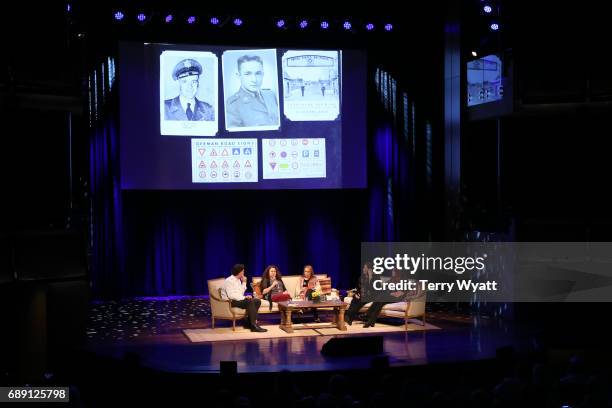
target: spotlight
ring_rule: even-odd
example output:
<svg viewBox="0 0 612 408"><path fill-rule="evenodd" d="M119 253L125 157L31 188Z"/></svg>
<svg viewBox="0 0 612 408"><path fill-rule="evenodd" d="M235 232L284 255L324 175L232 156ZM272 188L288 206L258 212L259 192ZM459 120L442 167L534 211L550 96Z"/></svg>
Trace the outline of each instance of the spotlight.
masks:
<svg viewBox="0 0 612 408"><path fill-rule="evenodd" d="M220 21L218 17L213 16L213 17L210 18L210 24L214 25L216 25L214 26L219 25Z"/></svg>
<svg viewBox="0 0 612 408"><path fill-rule="evenodd" d="M123 20L125 16L123 12L119 11L118 11L114 13L114 19L117 21L121 21Z"/></svg>
<svg viewBox="0 0 612 408"><path fill-rule="evenodd" d="M368 31L372 31L375 28L373 23L368 23L365 25L365 29Z"/></svg>
<svg viewBox="0 0 612 408"><path fill-rule="evenodd" d="M483 11L487 14L490 14L492 11L493 10L491 6L490 5L486 5L483 7Z"/></svg>
<svg viewBox="0 0 612 408"><path fill-rule="evenodd" d="M385 31L388 31L389 32L393 30L393 25L389 23L384 26Z"/></svg>
<svg viewBox="0 0 612 408"><path fill-rule="evenodd" d="M349 21L345 21L343 24L343 28L346 30L351 30L352 26L352 25Z"/></svg>
<svg viewBox="0 0 612 408"><path fill-rule="evenodd" d="M477 57L477 52L476 51L472 51L471 54L473 57Z"/></svg>
<svg viewBox="0 0 612 408"><path fill-rule="evenodd" d="M498 23L491 23L490 25L490 29L493 31L498 31L500 27Z"/></svg>
<svg viewBox="0 0 612 408"><path fill-rule="evenodd" d="M241 26L243 24L243 20L239 18L235 18L233 21L233 24L236 26Z"/></svg>
<svg viewBox="0 0 612 408"><path fill-rule="evenodd" d="M187 21L187 23L191 25L196 23L196 17L194 16L189 16L186 21Z"/></svg>
<svg viewBox="0 0 612 408"><path fill-rule="evenodd" d="M329 28L329 23L326 21L322 21L320 24L321 29L324 29L325 30Z"/></svg>
<svg viewBox="0 0 612 408"><path fill-rule="evenodd" d="M143 13L139 13L137 16L137 18L138 22L143 23L147 18L147 16Z"/></svg>
<svg viewBox="0 0 612 408"><path fill-rule="evenodd" d="M306 20L301 20L299 24L300 28L303 29L307 28L308 24L308 21Z"/></svg>
<svg viewBox="0 0 612 408"><path fill-rule="evenodd" d="M279 28L284 28L286 23L284 19L280 19L276 21L276 26Z"/></svg>
<svg viewBox="0 0 612 408"><path fill-rule="evenodd" d="M165 23L170 23L174 20L174 16L172 14L168 14L167 16L166 14L165 20L164 18Z"/></svg>
<svg viewBox="0 0 612 408"><path fill-rule="evenodd" d="M71 10L71 6L68 2L66 9L67 12L70 12Z"/></svg>

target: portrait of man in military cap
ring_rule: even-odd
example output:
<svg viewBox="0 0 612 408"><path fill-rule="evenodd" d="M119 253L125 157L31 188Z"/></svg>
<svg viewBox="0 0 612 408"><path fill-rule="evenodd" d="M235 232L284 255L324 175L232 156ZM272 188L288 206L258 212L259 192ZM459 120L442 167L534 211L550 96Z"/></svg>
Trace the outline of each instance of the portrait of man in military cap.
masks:
<svg viewBox="0 0 612 408"><path fill-rule="evenodd" d="M162 135L185 136L214 136L218 133L217 107L218 83L217 73L218 59L213 53L201 51L183 51L167 50L162 52L160 59L160 85L161 131Z"/></svg>
<svg viewBox="0 0 612 408"><path fill-rule="evenodd" d="M210 121L214 120L214 111L212 106L205 102L198 100L196 96L199 86L199 81L202 74L202 65L197 61L191 58L180 61L175 67L172 74L172 78L178 83L180 94L174 98L165 101L165 120L194 121Z"/></svg>
<svg viewBox="0 0 612 408"><path fill-rule="evenodd" d="M224 72L224 87L227 96L225 102L225 112L226 128L231 131L252 130L264 130L277 129L280 125L278 99L278 92L276 66L276 50L253 50L249 51L226 51L223 56ZM233 91L237 85L237 90Z"/></svg>

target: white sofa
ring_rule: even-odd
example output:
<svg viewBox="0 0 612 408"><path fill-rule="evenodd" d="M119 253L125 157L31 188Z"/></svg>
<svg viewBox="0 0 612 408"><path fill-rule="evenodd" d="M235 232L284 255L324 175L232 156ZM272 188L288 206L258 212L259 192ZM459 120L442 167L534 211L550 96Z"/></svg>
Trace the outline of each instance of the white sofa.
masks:
<svg viewBox="0 0 612 408"><path fill-rule="evenodd" d="M426 292L423 292L419 297L407 302L405 301L385 304L380 312L379 317L393 317L403 319L404 321L405 331L408 327L408 320L415 318L420 318L424 327L426 323L425 318L426 312L425 308L426 304ZM366 304L360 309L359 313L365 313L373 303L371 302ZM346 303L350 304L352 300L352 296L347 296L343 299Z"/></svg>
<svg viewBox="0 0 612 408"><path fill-rule="evenodd" d="M234 331L236 321L245 317L245 310L240 308L231 307L230 301L222 299L221 292L223 283L226 278L219 278L217 279L208 280L208 288L211 306L212 324L213 329L215 326L215 319L219 319L232 320L232 327ZM281 277L284 283L288 292L293 296L295 294L299 279L301 275L289 275ZM259 314L278 313L279 311L277 302L273 302L271 310L268 300L261 299L261 305L258 311ZM327 274L315 274L318 279L327 278ZM253 283L257 283L261 281L261 277L253 277ZM337 296L338 291L336 289L332 289L332 294Z"/></svg>
<svg viewBox="0 0 612 408"><path fill-rule="evenodd" d="M295 297L296 292L299 281L300 275L290 275L286 276L282 276L282 280L285 285L287 290L292 297ZM259 309L259 313L272 313L279 312L277 303L273 302L271 311L270 309L268 300L261 299L261 305ZM251 286L260 282L262 277L254 277ZM319 279L323 279L329 277L325 274L314 274ZM337 298L337 290L332 289L332 295Z"/></svg>

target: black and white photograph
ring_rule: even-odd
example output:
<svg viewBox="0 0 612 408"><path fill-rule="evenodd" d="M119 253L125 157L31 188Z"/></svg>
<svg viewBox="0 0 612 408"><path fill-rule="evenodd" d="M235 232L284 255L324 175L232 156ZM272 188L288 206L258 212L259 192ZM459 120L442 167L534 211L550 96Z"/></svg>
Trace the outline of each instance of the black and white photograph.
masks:
<svg viewBox="0 0 612 408"><path fill-rule="evenodd" d="M340 55L339 51L323 51L289 50L283 54L282 58L284 97L284 114L290 121L332 121L340 118L340 93L341 79L339 75Z"/></svg>
<svg viewBox="0 0 612 408"><path fill-rule="evenodd" d="M162 135L175 136L215 136L218 131L218 58L212 52L166 50L161 53L160 58L160 126Z"/></svg>
<svg viewBox="0 0 612 408"><path fill-rule="evenodd" d="M276 64L276 49L254 49L250 50L228 50L223 53L222 62L226 129L233 132L244 131L275 130L280 127L278 76Z"/></svg>

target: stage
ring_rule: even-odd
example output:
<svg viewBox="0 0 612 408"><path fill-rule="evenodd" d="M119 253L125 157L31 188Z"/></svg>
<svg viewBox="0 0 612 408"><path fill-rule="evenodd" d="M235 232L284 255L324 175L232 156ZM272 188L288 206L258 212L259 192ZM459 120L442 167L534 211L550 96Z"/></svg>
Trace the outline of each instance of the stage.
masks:
<svg viewBox="0 0 612 408"><path fill-rule="evenodd" d="M178 373L218 373L220 361L237 361L238 373L277 372L282 370L301 371L326 371L370 368L375 355L343 357L325 357L320 352L323 345L333 337L352 337L339 330L337 335L323 335L192 343L184 333L184 329L210 329L210 309L207 297L164 297L160 298L138 298L120 301L96 302L91 304L87 331L88 339L82 350L98 356L121 360L128 358L137 360L142 366L159 371ZM384 357L388 359L389 366L394 367L480 360L495 358L498 349L510 346L517 350L524 349L528 335L510 323L487 317L475 318L449 304L428 305L427 323L436 329L363 334L365 328L353 336L383 336ZM277 326L281 320L277 314L260 315L260 324L264 327ZM403 326L401 320L380 318L378 325ZM296 319L297 323L311 321L311 317L307 314ZM321 314L322 321L331 320L331 315ZM230 327L232 323L225 321L216 326Z"/></svg>

